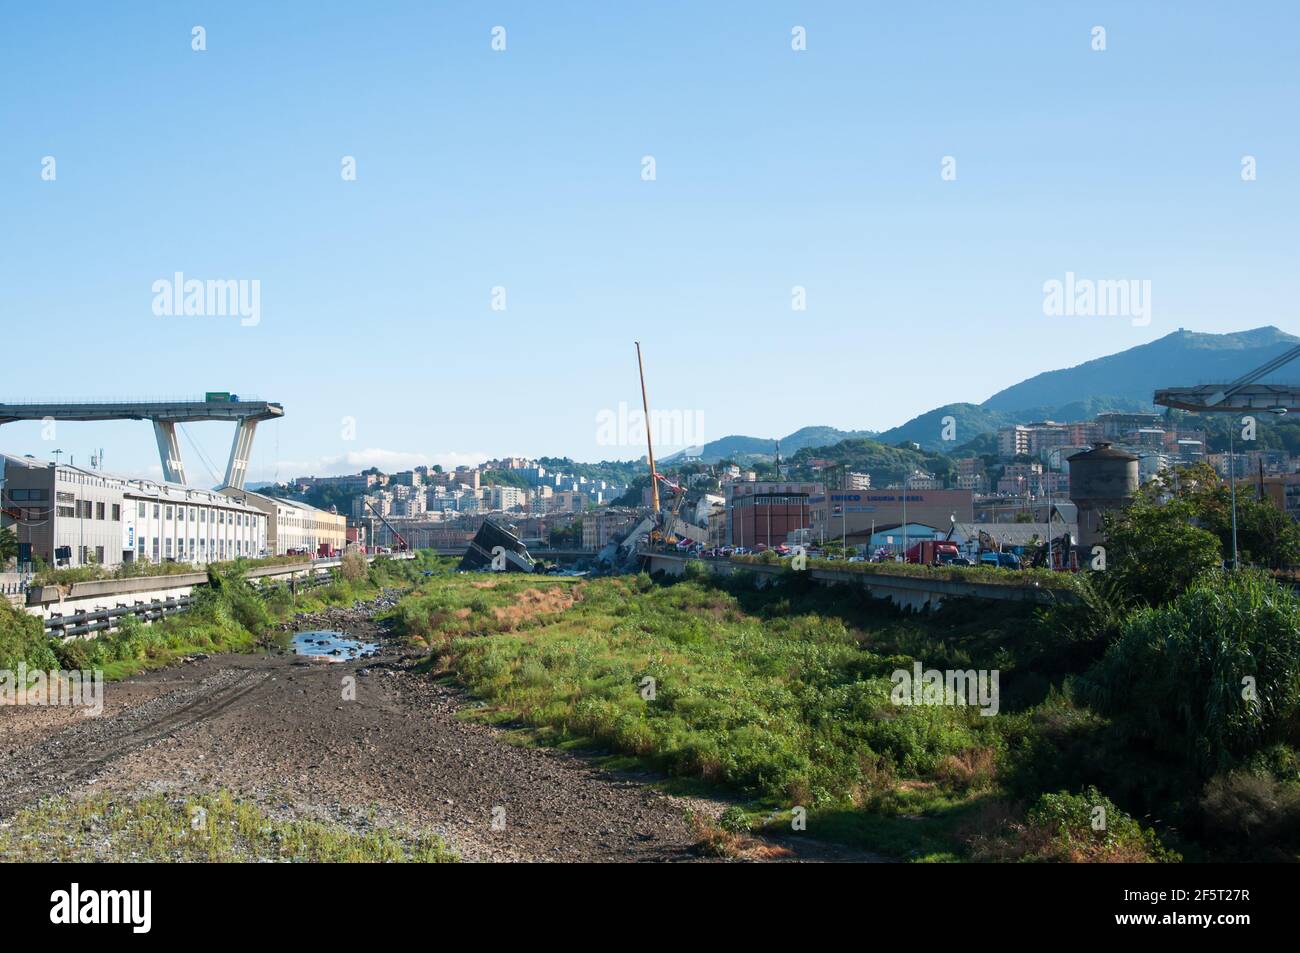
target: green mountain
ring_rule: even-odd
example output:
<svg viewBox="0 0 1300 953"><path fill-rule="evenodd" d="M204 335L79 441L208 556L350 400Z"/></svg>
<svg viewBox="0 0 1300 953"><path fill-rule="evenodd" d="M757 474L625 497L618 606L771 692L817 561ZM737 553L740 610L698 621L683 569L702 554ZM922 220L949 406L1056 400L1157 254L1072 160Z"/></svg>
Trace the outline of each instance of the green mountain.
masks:
<svg viewBox="0 0 1300 953"><path fill-rule="evenodd" d="M1270 326L1237 333L1211 334L1177 331L1149 343L1069 368L1043 373L999 392L981 404L958 403L936 408L878 435L876 439L891 446L904 441L917 443L927 450L949 450L1007 424L1048 419L1069 422L1091 419L1103 411L1148 412L1156 409L1150 401L1157 388L1230 381L1263 364L1300 343L1300 338ZM1273 383L1300 381L1300 362L1264 380ZM944 441L944 417L954 417L955 441Z"/></svg>
<svg viewBox="0 0 1300 953"><path fill-rule="evenodd" d="M699 457L704 463L715 463L721 460L744 462L756 459L769 460L774 459L776 438L761 438L739 435L731 435L707 443L700 447L689 448L672 454L660 461L665 464L682 461L686 457ZM788 457L807 447L825 446L849 439L860 439L874 436L874 431L846 431L827 426L807 426L779 439L782 457Z"/></svg>
<svg viewBox="0 0 1300 953"><path fill-rule="evenodd" d="M781 439L782 456L790 457L807 448L828 448L843 441L871 438L888 447L904 442L919 444L926 451L948 451L1010 423L1050 419L1065 422L1087 420L1104 411L1140 412L1153 410L1152 396L1158 388L1230 381L1300 344L1300 338L1269 326L1237 333L1211 334L1179 330L1152 342L1067 368L1042 373L1000 391L981 404L957 403L935 408L885 432L843 431L830 427L805 427ZM773 439L733 435L669 457L664 462L676 461L685 454L698 455L705 461L771 459L774 451ZM1263 381L1267 383L1300 383L1299 361ZM946 417L953 417L954 432L945 432Z"/></svg>
<svg viewBox="0 0 1300 953"><path fill-rule="evenodd" d="M1120 401L1150 409L1153 392L1159 388L1229 381L1266 362L1300 343L1300 338L1269 326L1237 333L1209 334L1179 330L1152 342L1066 369L1042 373L994 394L980 406L992 410L1013 413L1024 419L1025 412L1038 408L1059 408L1087 398ZM1300 364L1285 367L1279 377L1265 382L1290 382L1300 380Z"/></svg>
<svg viewBox="0 0 1300 953"><path fill-rule="evenodd" d="M968 403L960 403L942 406L918 416L899 426L880 433L876 439L883 444L895 445L901 442L915 443L928 450L951 450L983 433L992 431L1014 420L1013 416Z"/></svg>

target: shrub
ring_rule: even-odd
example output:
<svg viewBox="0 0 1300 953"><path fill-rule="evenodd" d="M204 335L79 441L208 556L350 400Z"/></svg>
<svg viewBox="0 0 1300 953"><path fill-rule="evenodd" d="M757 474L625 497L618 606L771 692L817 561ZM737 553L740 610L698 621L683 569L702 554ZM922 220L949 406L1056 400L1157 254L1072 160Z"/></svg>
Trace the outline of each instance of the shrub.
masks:
<svg viewBox="0 0 1300 953"><path fill-rule="evenodd" d="M1245 572L1203 581L1163 607L1138 610L1123 624L1119 637L1079 685L1086 698L1114 720L1115 727L1127 737L1140 739L1158 749L1191 761L1205 776L1231 767L1271 742L1283 740L1295 729L1300 681L1300 601L1292 592L1261 574Z"/></svg>
<svg viewBox="0 0 1300 953"><path fill-rule="evenodd" d="M1089 863L1171 862L1181 860L1177 854L1164 847L1154 831L1141 825L1092 786L1077 795L1066 792L1046 793L1038 798L1023 821L1016 820L1014 813L1006 810L989 816L990 828L970 836L971 855L975 860Z"/></svg>
<svg viewBox="0 0 1300 953"><path fill-rule="evenodd" d="M369 567L365 557L356 548L345 552L341 558L340 571L342 578L352 584L368 577Z"/></svg>
<svg viewBox="0 0 1300 953"><path fill-rule="evenodd" d="M1231 846L1269 849L1296 845L1300 838L1300 784L1246 771L1235 771L1214 777L1206 785L1200 803L1204 832L1207 838Z"/></svg>
<svg viewBox="0 0 1300 953"><path fill-rule="evenodd" d="M42 620L10 605L7 599L0 597L0 669L13 670L21 663L25 662L29 668L45 670L56 668L57 662L51 646L51 639L45 635Z"/></svg>

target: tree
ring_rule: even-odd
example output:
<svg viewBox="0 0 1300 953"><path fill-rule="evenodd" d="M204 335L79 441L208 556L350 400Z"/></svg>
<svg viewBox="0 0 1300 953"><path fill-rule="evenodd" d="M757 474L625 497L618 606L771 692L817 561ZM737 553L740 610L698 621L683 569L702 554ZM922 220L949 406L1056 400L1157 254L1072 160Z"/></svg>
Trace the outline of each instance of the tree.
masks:
<svg viewBox="0 0 1300 953"><path fill-rule="evenodd" d="M1204 574L1222 566L1221 544L1214 534L1193 524L1194 508L1186 501L1173 501L1165 504L1140 496L1130 507L1107 516L1106 524L1107 573L1118 587L1126 601L1137 601L1154 606L1163 605L1185 590Z"/></svg>
<svg viewBox="0 0 1300 953"><path fill-rule="evenodd" d="M0 566L4 565L12 558L17 557L19 546L17 536L11 528L5 527L0 529Z"/></svg>
<svg viewBox="0 0 1300 953"><path fill-rule="evenodd" d="M1300 565L1300 526L1270 502L1258 499L1248 483L1239 482L1237 489L1237 538L1240 563L1260 565L1270 568ZM1143 489L1143 498L1150 500L1164 498L1187 504L1188 512L1198 525L1216 536L1226 557L1230 558L1232 551L1232 514L1231 491L1208 464L1202 463L1162 473Z"/></svg>

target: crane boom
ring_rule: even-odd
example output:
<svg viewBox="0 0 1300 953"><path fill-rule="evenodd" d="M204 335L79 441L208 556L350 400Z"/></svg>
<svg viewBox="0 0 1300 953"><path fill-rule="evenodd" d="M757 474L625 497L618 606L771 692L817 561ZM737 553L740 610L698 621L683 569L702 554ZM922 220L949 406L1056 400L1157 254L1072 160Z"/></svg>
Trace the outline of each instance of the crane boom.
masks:
<svg viewBox="0 0 1300 953"><path fill-rule="evenodd" d="M369 500L364 498L366 504L371 510L384 524L393 534L395 538L399 543L402 551L409 551L410 547L407 541L387 519L383 514L379 512Z"/></svg>

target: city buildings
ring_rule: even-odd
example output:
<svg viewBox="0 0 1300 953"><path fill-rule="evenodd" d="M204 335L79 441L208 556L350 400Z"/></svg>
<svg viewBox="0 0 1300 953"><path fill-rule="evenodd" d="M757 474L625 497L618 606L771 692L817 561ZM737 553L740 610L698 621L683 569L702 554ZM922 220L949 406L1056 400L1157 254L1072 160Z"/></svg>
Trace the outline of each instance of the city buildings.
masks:
<svg viewBox="0 0 1300 953"><path fill-rule="evenodd" d="M582 548L594 551L604 548L611 540L623 538L641 518L638 509L627 507L609 507L584 515L582 522Z"/></svg>

